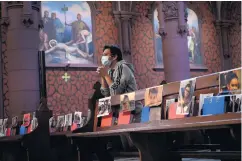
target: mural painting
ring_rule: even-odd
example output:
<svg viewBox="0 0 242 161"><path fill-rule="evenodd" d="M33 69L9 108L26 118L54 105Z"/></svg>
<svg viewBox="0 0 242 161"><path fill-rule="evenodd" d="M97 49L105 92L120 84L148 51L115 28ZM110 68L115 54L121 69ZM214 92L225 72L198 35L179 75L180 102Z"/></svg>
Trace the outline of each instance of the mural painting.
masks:
<svg viewBox="0 0 242 161"><path fill-rule="evenodd" d="M187 35L188 44L189 58L190 64L199 64L199 65L203 64L202 58L200 50L200 43L201 45L200 38L198 18L195 12L192 10L188 8L187 7L186 11L188 15L187 22L188 37ZM160 35L159 34L159 25L157 8L154 12L154 19L153 23L155 36L155 47L156 59L157 65L159 65L163 64L162 51L162 40Z"/></svg>
<svg viewBox="0 0 242 161"><path fill-rule="evenodd" d="M74 2L69 1L69 2L62 1L60 2L49 1L45 1L41 3L42 11L42 17L44 28L40 30L39 37L40 35L40 40L39 51L45 51L46 57L46 66L62 66L62 64L70 64L73 66L94 64L94 47L92 35L92 25L91 12L90 7L87 2L78 1Z"/></svg>

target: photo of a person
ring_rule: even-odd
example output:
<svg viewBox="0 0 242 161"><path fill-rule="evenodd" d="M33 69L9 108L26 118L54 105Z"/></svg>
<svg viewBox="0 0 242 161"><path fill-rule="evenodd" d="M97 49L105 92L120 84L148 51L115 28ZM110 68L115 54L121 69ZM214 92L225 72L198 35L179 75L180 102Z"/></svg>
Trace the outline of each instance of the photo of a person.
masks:
<svg viewBox="0 0 242 161"><path fill-rule="evenodd" d="M74 118L73 123L76 124L81 124L82 118L82 112L75 112L74 114Z"/></svg>
<svg viewBox="0 0 242 161"><path fill-rule="evenodd" d="M220 93L225 94L241 94L241 68L239 69L237 69L224 72L220 73L219 79Z"/></svg>
<svg viewBox="0 0 242 161"><path fill-rule="evenodd" d="M157 106L161 104L162 102L162 96L163 86L156 86L158 87L154 87L146 89L145 96L145 106L149 106L149 107L153 106Z"/></svg>
<svg viewBox="0 0 242 161"><path fill-rule="evenodd" d="M72 114L71 113L66 115L65 116L65 126L71 126L72 124Z"/></svg>
<svg viewBox="0 0 242 161"><path fill-rule="evenodd" d="M24 114L23 121L23 126L25 126L26 127L30 125L30 119L31 121L30 116L31 116L29 112L28 114Z"/></svg>
<svg viewBox="0 0 242 161"><path fill-rule="evenodd" d="M196 79L191 79L193 80L188 80L182 81L180 85L180 89L178 98L178 102L176 112L176 114L189 114L190 109L192 104L192 97L194 92Z"/></svg>
<svg viewBox="0 0 242 161"><path fill-rule="evenodd" d="M121 110L124 112L129 111L133 111L135 108L135 92L133 92L131 93L125 94L120 96L120 100L121 100L120 104L121 106Z"/></svg>
<svg viewBox="0 0 242 161"><path fill-rule="evenodd" d="M106 116L110 114L111 110L111 97L105 97L107 98L99 99L98 108L98 113L97 117Z"/></svg>
<svg viewBox="0 0 242 161"><path fill-rule="evenodd" d="M57 121L57 127L59 128L60 127L64 127L65 121L65 116L63 114L62 116L58 116Z"/></svg>
<svg viewBox="0 0 242 161"><path fill-rule="evenodd" d="M55 128L57 126L57 122L56 117L54 117L54 116L50 118L49 121L50 128Z"/></svg>
<svg viewBox="0 0 242 161"><path fill-rule="evenodd" d="M16 116L12 118L12 126L13 128L17 126L18 124L18 116Z"/></svg>

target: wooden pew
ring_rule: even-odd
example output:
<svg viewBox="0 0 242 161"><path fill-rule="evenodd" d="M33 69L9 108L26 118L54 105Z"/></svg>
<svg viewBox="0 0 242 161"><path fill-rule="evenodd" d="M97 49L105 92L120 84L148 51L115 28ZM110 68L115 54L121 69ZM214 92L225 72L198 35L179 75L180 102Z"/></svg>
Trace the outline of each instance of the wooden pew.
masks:
<svg viewBox="0 0 242 161"><path fill-rule="evenodd" d="M1 137L0 140L0 150L1 156L0 160L3 161L44 161L42 160L49 161L54 161L53 156L51 152L50 146L49 127L49 119L52 115L52 113L47 107L46 99L42 99L40 108L36 111L36 116L38 120L38 125L36 129L30 133L28 134L23 135L9 136Z"/></svg>
<svg viewBox="0 0 242 161"><path fill-rule="evenodd" d="M223 155L219 152L214 151L213 153L193 151L184 152L172 151L173 143L168 139L172 132L184 132L198 130L205 130L216 129L217 135L224 136L219 132L230 131L236 129L237 138L241 135L238 131L241 124L241 113L227 113L222 115L210 116L202 116L179 119L171 120L158 120L146 123L140 123L125 125L121 125L103 128L101 128L94 126L94 132L78 133L70 133L65 135L69 138L80 148L83 147L84 143L89 143L89 146L85 148L79 149L79 155L90 154L91 147L96 147L93 152L103 151L102 146L107 142L109 137L114 136L118 136L124 134L129 134L131 139L139 151L141 160L145 161L172 160L181 160L181 157L215 158L220 159L239 159L241 149L237 149L233 152L226 151L226 155ZM197 96L202 93L213 92L218 93L218 78L219 74L215 73L210 75L196 78L196 90L195 95ZM170 98L178 95L180 82L174 82L164 86L163 93L164 98ZM136 101L144 99L144 94L145 90L140 90L136 92ZM120 96L114 96L112 99L112 105L118 105L120 101ZM219 138L219 143L223 144L223 140L229 139ZM92 160L89 158L79 158L79 160ZM231 135L224 135L230 139L231 141ZM94 123L97 124L97 118L95 118ZM113 160L107 157L106 161ZM225 150L230 150L231 146L230 146ZM100 146L96 146L100 144Z"/></svg>

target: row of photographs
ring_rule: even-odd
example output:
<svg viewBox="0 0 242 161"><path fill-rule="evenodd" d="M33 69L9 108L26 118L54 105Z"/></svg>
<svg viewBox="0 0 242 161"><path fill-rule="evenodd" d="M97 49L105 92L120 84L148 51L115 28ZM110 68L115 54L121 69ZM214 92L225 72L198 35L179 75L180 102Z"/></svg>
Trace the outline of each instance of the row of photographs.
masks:
<svg viewBox="0 0 242 161"><path fill-rule="evenodd" d="M231 70L222 72L219 73L219 93L222 94L241 94L241 68ZM176 114L188 114L192 103L192 99L194 94L196 82L196 78L192 78L192 79L185 80L180 82L180 87L179 91L178 102L176 110ZM159 86L157 86L149 88L146 89L144 99L145 97L145 106L153 107L154 106L158 106L162 103L163 89L163 85ZM128 111L133 111L135 108L135 92L131 92L133 93L129 93L121 95L120 96L120 107L121 111L125 112ZM99 100L97 117L107 116L108 115L112 112L111 103L111 97L107 97Z"/></svg>
<svg viewBox="0 0 242 161"><path fill-rule="evenodd" d="M21 128L22 126L22 129L28 129L25 131L29 132L33 131L38 125L38 121L35 115L35 112L31 113L28 113L23 115L23 120L21 121L19 121L18 116L13 117L11 122L7 121L9 120L8 118L2 119L0 119L0 136L16 135L19 132L16 132L17 127Z"/></svg>
<svg viewBox="0 0 242 161"><path fill-rule="evenodd" d="M71 113L65 115L55 116L51 117L49 121L49 125L51 129L61 128L71 126L74 124L78 126L76 127L81 127L85 125L86 121L86 117L84 117L82 116L82 112L76 112L74 113L75 114Z"/></svg>

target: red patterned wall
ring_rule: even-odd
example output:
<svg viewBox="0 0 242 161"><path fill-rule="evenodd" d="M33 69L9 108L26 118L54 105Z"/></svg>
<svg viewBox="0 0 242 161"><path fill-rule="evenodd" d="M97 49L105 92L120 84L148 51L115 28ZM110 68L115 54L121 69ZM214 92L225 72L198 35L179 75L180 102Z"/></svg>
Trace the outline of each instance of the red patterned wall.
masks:
<svg viewBox="0 0 242 161"><path fill-rule="evenodd" d="M232 67L234 68L241 67L241 59L242 61L241 54L241 2L234 2L232 7L233 9L231 15L231 19L235 21L235 23L230 30L229 35L229 39L231 55L232 55Z"/></svg>
<svg viewBox="0 0 242 161"><path fill-rule="evenodd" d="M52 69L47 71L47 84L48 104L49 108L53 110L55 114L59 115L60 114L77 111L82 111L86 114L88 105L87 106L89 96L93 91L93 87L94 83L98 80L98 76L95 71L78 71L78 68L71 71L67 71L69 76L70 74L71 78L67 83L61 78L65 71L56 69ZM98 14L93 17L95 17L96 39L96 43L95 47L97 58L99 59L102 52L102 47L106 44L117 44L117 28L114 23L114 20L111 14L112 8L112 2L99 2L97 10L98 10Z"/></svg>

